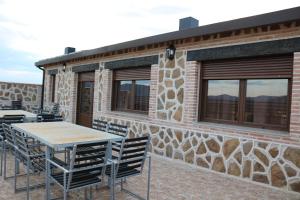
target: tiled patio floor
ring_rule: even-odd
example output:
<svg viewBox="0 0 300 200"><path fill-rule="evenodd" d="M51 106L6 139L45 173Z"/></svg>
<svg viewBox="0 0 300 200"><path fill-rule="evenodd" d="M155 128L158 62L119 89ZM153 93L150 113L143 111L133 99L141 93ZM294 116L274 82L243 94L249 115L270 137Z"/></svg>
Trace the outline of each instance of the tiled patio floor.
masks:
<svg viewBox="0 0 300 200"><path fill-rule="evenodd" d="M234 199L249 200L263 199L270 200L285 200L289 199L296 200L300 200L300 195L288 193L267 187L239 180L203 170L181 163L174 161L167 160L157 156L153 156L153 163L152 167L153 171L151 183L151 199L156 200L204 200L236 200ZM14 194L13 189L13 180L11 179L4 181L1 176L0 187L0 200L23 200L26 196L25 192ZM146 176L145 172L142 179L141 177L128 179L127 183L125 187L129 188L141 194L145 194ZM38 200L44 199L44 189L37 189L31 192L31 199ZM100 191L94 192L94 199L109 199L108 193L108 189L101 189ZM135 198L123 193L120 193L118 188L117 193L117 199L131 200ZM83 192L73 192L70 199L78 200L83 198ZM57 187L53 187L56 197L61 195ZM24 178L20 178L20 182L24 180Z"/></svg>

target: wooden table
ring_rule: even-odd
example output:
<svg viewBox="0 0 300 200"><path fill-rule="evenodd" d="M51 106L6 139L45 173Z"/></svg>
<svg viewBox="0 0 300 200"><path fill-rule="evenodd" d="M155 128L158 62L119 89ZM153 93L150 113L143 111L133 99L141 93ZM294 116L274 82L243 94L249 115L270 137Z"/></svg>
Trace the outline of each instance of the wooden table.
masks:
<svg viewBox="0 0 300 200"><path fill-rule="evenodd" d="M31 122L36 121L37 115L33 113L28 112L23 110L0 110L0 118L3 118L3 116L8 115L24 115L25 117L25 121L27 122Z"/></svg>
<svg viewBox="0 0 300 200"><path fill-rule="evenodd" d="M28 123L12 124L13 128L30 136L38 140L43 143L47 146L46 151L46 159L50 159L50 154L52 150L59 150L63 148L71 147L78 144L106 141L117 141L122 139L122 137L105 132L89 128L66 122L43 122L39 123ZM51 164L47 163L46 168L46 200L50 199L49 189L50 183L48 178L50 175L50 165ZM111 142L109 142L109 147L111 150Z"/></svg>

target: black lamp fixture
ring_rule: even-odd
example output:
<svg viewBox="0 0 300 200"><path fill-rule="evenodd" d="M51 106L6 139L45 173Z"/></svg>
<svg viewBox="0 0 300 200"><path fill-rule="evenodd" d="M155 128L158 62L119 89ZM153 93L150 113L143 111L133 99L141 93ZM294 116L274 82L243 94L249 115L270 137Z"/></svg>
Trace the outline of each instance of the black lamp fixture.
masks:
<svg viewBox="0 0 300 200"><path fill-rule="evenodd" d="M170 45L166 48L166 56L169 60L173 60L175 56L175 53L176 49L174 45L172 44Z"/></svg>
<svg viewBox="0 0 300 200"><path fill-rule="evenodd" d="M66 63L63 63L63 70L61 71L65 72L66 70Z"/></svg>

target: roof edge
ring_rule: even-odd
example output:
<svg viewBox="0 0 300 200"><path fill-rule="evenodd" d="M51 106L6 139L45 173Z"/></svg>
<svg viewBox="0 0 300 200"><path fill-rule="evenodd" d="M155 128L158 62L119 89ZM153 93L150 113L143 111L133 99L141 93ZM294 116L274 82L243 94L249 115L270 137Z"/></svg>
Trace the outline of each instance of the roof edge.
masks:
<svg viewBox="0 0 300 200"><path fill-rule="evenodd" d="M65 55L50 58L41 60L36 62L35 65L39 67L49 64L60 62L65 62L73 59L82 57L95 55L123 49L141 46L150 44L157 43L186 38L198 36L219 33L229 31L237 30L247 28L280 23L289 21L300 20L300 6L296 7L273 12L246 17L212 24L201 26L194 28L184 30L165 33L148 37L138 39L116 44L93 49L80 51Z"/></svg>

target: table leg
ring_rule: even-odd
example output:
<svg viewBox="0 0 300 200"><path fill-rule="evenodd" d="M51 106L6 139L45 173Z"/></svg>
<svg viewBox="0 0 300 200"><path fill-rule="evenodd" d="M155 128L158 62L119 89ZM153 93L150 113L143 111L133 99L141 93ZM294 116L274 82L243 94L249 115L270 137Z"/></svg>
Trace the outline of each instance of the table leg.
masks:
<svg viewBox="0 0 300 200"><path fill-rule="evenodd" d="M49 179L50 175L50 163L48 162L47 161L48 158L50 161L51 148L47 146L46 151L46 175L45 179L46 183L46 194L45 199L48 200L50 199L50 183Z"/></svg>

